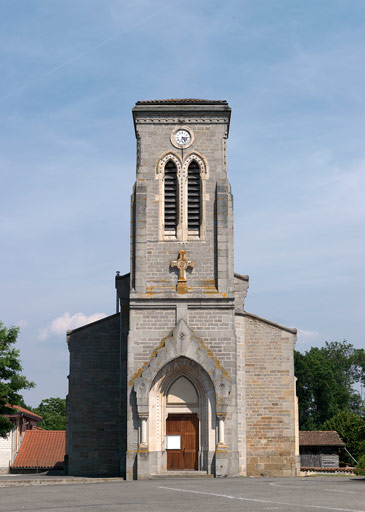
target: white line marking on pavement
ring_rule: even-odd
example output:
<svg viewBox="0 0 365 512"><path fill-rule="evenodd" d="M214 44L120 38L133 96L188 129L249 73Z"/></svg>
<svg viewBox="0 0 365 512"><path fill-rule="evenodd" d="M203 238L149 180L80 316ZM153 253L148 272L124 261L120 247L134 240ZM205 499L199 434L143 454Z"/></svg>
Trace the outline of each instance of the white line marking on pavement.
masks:
<svg viewBox="0 0 365 512"><path fill-rule="evenodd" d="M293 485L295 486L289 485L291 486L286 485L282 485L275 483L269 483L270 486L280 487L288 489L298 488L303 489L303 487L301 486L297 486Z"/></svg>
<svg viewBox="0 0 365 512"><path fill-rule="evenodd" d="M274 483L272 483L268 484L272 486L279 487L288 489L301 488L301 489L304 488L300 486L282 485ZM351 491L332 489L323 489L323 490L331 492L351 493L356 494L365 494L365 493L363 493L355 491Z"/></svg>
<svg viewBox="0 0 365 512"><path fill-rule="evenodd" d="M324 490L332 492L350 493L357 494L365 494L365 493L363 493L355 491L338 490L336 489L324 489Z"/></svg>
<svg viewBox="0 0 365 512"><path fill-rule="evenodd" d="M219 497L229 499L252 502L272 504L277 505L294 506L315 509L327 510L331 510L341 512L365 512L365 510L353 509L336 508L329 506L310 505L294 503L279 502L249 498L237 497L228 495L199 491L187 490L183 489L161 486L158 488L174 491L189 493Z"/></svg>

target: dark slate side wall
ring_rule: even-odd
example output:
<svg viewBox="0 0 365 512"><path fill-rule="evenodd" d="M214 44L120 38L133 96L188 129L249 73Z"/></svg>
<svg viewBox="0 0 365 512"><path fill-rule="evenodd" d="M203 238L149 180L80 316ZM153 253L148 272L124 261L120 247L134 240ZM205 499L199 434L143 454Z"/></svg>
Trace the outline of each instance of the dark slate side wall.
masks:
<svg viewBox="0 0 365 512"><path fill-rule="evenodd" d="M122 458L126 448L126 343L125 328L120 329L120 314L116 314L68 333L68 345L70 353L70 365L67 426L68 474L73 475L119 475L125 473L125 462Z"/></svg>

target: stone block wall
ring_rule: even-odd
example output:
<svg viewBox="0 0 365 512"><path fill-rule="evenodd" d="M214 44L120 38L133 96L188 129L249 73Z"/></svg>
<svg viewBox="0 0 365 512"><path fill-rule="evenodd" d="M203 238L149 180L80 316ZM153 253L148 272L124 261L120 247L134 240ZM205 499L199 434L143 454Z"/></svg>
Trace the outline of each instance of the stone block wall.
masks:
<svg viewBox="0 0 365 512"><path fill-rule="evenodd" d="M233 381L235 380L236 364L236 343L233 305L222 308L198 304L188 304L186 306L186 313L184 319L197 337L201 339L214 356L222 365L228 373ZM137 310L132 306L130 312L129 353L130 362L129 369L130 376L137 372L143 364L149 361L155 351L160 345L162 340L168 336L170 332L176 325L179 305L171 301L164 307L153 306L152 304L142 306L140 303Z"/></svg>
<svg viewBox="0 0 365 512"><path fill-rule="evenodd" d="M187 259L194 262L194 268L187 268L187 284L190 297L223 297L234 294L233 270L233 227L232 198L227 180L216 181L212 176L207 180L206 187L209 192L205 194L205 237L200 240L179 241L159 240L159 212L164 197L158 195L159 189L159 182L152 176L148 181L147 177L143 181L137 180L135 188L135 192L132 196L133 221L131 232L132 239L131 250L132 257L131 274L132 287L137 292L139 297L152 298L156 297L175 298L178 275L178 270L169 263L177 259L179 250L183 249L187 251Z"/></svg>
<svg viewBox="0 0 365 512"><path fill-rule="evenodd" d="M239 458L239 476L246 476L247 472L246 463L246 376L245 359L246 355L245 338L245 317L236 314L235 319L235 326L237 338L237 439Z"/></svg>
<svg viewBox="0 0 365 512"><path fill-rule="evenodd" d="M222 365L229 374L232 380L235 381L236 361L236 341L234 329L234 315L233 308L221 309L213 306L210 308L206 307L204 308L200 307L188 308L188 325L193 330L195 335L203 340L205 344L212 352L214 356Z"/></svg>
<svg viewBox="0 0 365 512"><path fill-rule="evenodd" d="M150 359L152 353L161 342L162 339L166 337L176 324L176 310L173 304L168 308L162 308L140 307L137 309L131 308L130 313L129 351L129 359L130 363L128 369L130 378L135 374L144 363Z"/></svg>
<svg viewBox="0 0 365 512"><path fill-rule="evenodd" d="M296 330L285 328L250 314L244 313L245 332L246 416L247 476L296 476L295 438L295 386L293 356L293 351L296 338Z"/></svg>
<svg viewBox="0 0 365 512"><path fill-rule="evenodd" d="M120 341L120 315L116 314L75 330L68 333L68 344L70 355L69 394L67 400L67 434L66 449L68 456L68 474L73 475L119 475L125 471L125 461L121 460L125 453L126 429L126 339Z"/></svg>

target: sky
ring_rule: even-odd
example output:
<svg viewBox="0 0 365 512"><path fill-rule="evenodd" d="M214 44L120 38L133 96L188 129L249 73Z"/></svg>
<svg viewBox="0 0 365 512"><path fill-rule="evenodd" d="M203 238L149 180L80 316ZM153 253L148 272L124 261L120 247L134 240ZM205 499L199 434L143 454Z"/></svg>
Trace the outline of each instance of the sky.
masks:
<svg viewBox="0 0 365 512"><path fill-rule="evenodd" d="M365 4L363 0L186 0L182 1L154 0L0 0L0 320L7 326L20 325L18 343L24 373L37 387L23 393L26 403L34 407L47 397L67 396L68 353L65 331L115 312L114 272L129 272L129 200L135 176L136 146L131 111L137 100L176 98L226 99L233 108L228 146L229 177L234 195L235 217L235 272L251 276L245 310L298 330L297 350L304 351L329 341L346 339L356 347L364 347L365 273L365 147L364 143L365 97Z"/></svg>

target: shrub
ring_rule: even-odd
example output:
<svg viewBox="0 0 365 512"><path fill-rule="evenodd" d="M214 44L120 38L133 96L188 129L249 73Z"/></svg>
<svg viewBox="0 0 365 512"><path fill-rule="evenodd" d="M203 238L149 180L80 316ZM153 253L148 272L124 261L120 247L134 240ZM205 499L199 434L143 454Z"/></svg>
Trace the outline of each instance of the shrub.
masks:
<svg viewBox="0 0 365 512"><path fill-rule="evenodd" d="M354 471L356 475L361 476L365 476L365 454L364 454L360 456L358 460L358 463Z"/></svg>

